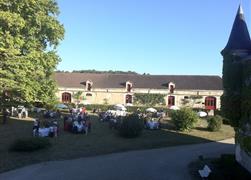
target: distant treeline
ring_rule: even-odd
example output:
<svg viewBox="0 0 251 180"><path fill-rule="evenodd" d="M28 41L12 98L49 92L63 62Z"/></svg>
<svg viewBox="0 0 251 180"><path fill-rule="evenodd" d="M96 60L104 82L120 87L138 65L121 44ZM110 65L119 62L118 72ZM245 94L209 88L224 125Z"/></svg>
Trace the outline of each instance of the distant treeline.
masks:
<svg viewBox="0 0 251 180"><path fill-rule="evenodd" d="M89 70L73 70L72 73L90 73L101 74L105 73L114 74L133 74L137 75L139 73L132 71L112 71L114 70L105 71ZM69 71L65 71L57 70L56 72L70 73Z"/></svg>

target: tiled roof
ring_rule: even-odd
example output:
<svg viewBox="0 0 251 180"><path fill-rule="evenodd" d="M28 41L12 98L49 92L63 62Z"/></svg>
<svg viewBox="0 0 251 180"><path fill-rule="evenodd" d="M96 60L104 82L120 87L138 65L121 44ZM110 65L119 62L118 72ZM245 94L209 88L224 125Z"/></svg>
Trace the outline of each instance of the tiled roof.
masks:
<svg viewBox="0 0 251 180"><path fill-rule="evenodd" d="M251 50L251 44L250 37L246 22L245 21L244 14L241 5L240 5L237 13L235 19L230 36L227 44L223 51L230 50Z"/></svg>
<svg viewBox="0 0 251 180"><path fill-rule="evenodd" d="M104 74L82 73L55 73L55 79L59 87L74 88L85 88L85 83L88 79L93 82L93 88L105 88L103 89L112 88L124 88L127 81L133 82L133 88L159 89L166 89L169 82L173 82L176 89L185 90L222 90L222 81L221 77L217 76L207 76L185 75L146 75L124 74L107 74L109 73Z"/></svg>

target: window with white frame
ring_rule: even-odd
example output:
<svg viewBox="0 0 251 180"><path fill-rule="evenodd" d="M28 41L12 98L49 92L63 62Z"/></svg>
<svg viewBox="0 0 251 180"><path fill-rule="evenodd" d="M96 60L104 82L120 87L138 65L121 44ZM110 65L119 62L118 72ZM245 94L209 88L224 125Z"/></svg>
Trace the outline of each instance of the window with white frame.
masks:
<svg viewBox="0 0 251 180"><path fill-rule="evenodd" d="M88 80L87 82L86 80L86 91L91 91L92 89L92 85L93 85L92 81Z"/></svg>
<svg viewBox="0 0 251 180"><path fill-rule="evenodd" d="M168 87L169 93L173 94L175 89L175 84L173 82L169 82L168 85Z"/></svg>

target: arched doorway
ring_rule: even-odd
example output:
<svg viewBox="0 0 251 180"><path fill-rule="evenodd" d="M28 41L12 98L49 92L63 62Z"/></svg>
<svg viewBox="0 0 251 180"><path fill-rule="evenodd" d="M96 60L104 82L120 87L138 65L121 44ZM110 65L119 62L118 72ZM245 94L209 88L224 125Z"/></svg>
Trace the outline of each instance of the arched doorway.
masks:
<svg viewBox="0 0 251 180"><path fill-rule="evenodd" d="M65 103L71 103L71 94L66 92L65 92L63 93L62 94L62 102Z"/></svg>
<svg viewBox="0 0 251 180"><path fill-rule="evenodd" d="M127 94L125 97L125 103L128 104L132 104L132 95Z"/></svg>
<svg viewBox="0 0 251 180"><path fill-rule="evenodd" d="M168 104L169 108L170 106L174 106L175 104L175 96L168 96Z"/></svg>
<svg viewBox="0 0 251 180"><path fill-rule="evenodd" d="M208 96L210 97L206 97L205 100L205 109L208 110L216 110L216 98L212 96Z"/></svg>

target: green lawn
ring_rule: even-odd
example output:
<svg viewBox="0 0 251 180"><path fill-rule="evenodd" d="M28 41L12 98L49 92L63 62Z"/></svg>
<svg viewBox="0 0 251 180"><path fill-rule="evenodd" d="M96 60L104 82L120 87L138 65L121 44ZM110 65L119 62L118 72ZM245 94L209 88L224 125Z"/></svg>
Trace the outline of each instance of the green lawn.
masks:
<svg viewBox="0 0 251 180"><path fill-rule="evenodd" d="M27 165L44 161L59 160L69 159L111 153L132 150L155 148L172 146L207 142L219 140L232 137L234 136L234 132L231 127L224 125L220 132L208 132L205 128L206 124L205 120L201 120L197 128L191 132L179 133L173 130L167 129L149 131L151 130L144 130L141 136L135 139L125 139L118 136L115 130L109 129L108 124L99 122L96 115L91 117L93 123L92 132L88 136L80 134L78 135L63 131L63 123L60 121L60 132L59 137L50 139L52 144L51 148L34 152L25 153L9 152L8 149L10 145L15 139L25 137L32 137L32 130L33 122L28 120L24 120L10 119L6 125L0 124L0 172L1 172Z"/></svg>

